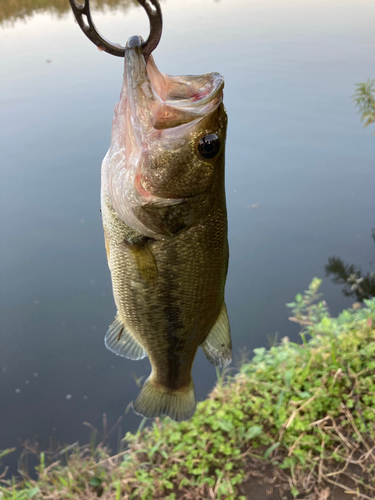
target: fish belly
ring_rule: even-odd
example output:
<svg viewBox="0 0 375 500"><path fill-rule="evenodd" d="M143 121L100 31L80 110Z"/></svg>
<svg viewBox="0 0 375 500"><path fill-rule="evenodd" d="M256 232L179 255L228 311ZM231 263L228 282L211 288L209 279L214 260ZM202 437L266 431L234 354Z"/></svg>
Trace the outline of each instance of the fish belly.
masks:
<svg viewBox="0 0 375 500"><path fill-rule="evenodd" d="M118 310L118 316L128 332L147 353L150 359L152 370L150 378L154 386L168 392L193 390L191 371L195 355L199 345L204 341L218 317L224 301L224 290L228 259L227 228L225 206L214 205L203 221L170 238L159 240L142 240L143 236L127 226L117 215L107 196L102 208L104 227L109 265L111 272L114 299ZM168 412L172 418L180 419ZM162 401L161 395L156 396Z"/></svg>
<svg viewBox="0 0 375 500"><path fill-rule="evenodd" d="M119 316L130 331L146 350L158 379L166 385L178 383L181 377L177 372L179 365L191 367L197 349L206 337L217 317L223 304L228 255L226 218L225 207L215 207L205 220L171 238L149 242L147 245L153 256L155 268L153 273L145 274L142 270L130 243L141 236L125 224L116 214L108 199L103 209L103 217L106 239L109 249L109 262L112 278L113 292Z"/></svg>

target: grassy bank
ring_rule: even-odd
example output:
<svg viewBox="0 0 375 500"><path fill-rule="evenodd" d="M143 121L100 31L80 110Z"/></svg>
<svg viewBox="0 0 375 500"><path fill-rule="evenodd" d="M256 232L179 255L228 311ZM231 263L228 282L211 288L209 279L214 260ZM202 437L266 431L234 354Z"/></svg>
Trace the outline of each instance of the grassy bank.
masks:
<svg viewBox="0 0 375 500"><path fill-rule="evenodd" d="M337 318L330 318L324 302L320 301L317 294L320 280L314 279L308 290L291 304L292 320L301 324L302 345L292 343L286 338L269 349L257 348L253 360L242 364L237 373L230 376L221 376L209 399L199 404L195 415L190 421L178 423L165 419L155 421L151 427L137 433L126 435L127 450L111 457L103 447L76 448L66 459L65 464L58 462L46 465L45 455L41 454L38 481L4 482L0 490L4 499L90 499L100 497L104 499L226 499L257 499L255 487L264 484L266 488L259 498L304 498L314 500L332 500L334 488L342 494L334 498L350 498L375 499L375 298L361 306L345 311Z"/></svg>

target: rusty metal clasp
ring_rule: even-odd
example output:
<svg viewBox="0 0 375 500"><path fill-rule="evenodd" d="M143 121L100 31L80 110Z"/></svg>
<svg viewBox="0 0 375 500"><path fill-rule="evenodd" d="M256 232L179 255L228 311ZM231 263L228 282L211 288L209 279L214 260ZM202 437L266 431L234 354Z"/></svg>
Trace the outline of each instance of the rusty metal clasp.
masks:
<svg viewBox="0 0 375 500"><path fill-rule="evenodd" d="M124 57L125 53L125 47L111 42L102 36L98 31L92 19L89 0L84 0L84 4L80 4L75 0L69 0L74 15L80 27L85 34L99 49L119 57ZM146 41L142 43L142 50L146 63L149 56L159 43L162 33L162 15L160 6L158 0L137 0L140 5L146 10L150 23L150 34Z"/></svg>

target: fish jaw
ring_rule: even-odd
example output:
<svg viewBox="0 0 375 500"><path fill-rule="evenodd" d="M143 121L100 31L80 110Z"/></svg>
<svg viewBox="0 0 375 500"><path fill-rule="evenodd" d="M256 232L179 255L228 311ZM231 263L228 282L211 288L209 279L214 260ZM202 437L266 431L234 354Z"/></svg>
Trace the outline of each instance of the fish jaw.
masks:
<svg viewBox="0 0 375 500"><path fill-rule="evenodd" d="M102 165L102 192L108 195L117 214L127 225L140 233L155 239L164 239L168 237L160 228L157 220L150 224L150 216L142 217L144 206L149 215L151 207L174 205L207 193L211 190L219 173L223 170L226 127L226 114L222 102L223 78L217 73L196 76L170 77L159 72L151 55L146 66L142 53L140 37L134 37L128 42L125 54L124 80L119 102L116 106L112 129L112 143ZM206 160L197 153L197 142L208 133L216 133L222 144L220 154L213 160Z"/></svg>

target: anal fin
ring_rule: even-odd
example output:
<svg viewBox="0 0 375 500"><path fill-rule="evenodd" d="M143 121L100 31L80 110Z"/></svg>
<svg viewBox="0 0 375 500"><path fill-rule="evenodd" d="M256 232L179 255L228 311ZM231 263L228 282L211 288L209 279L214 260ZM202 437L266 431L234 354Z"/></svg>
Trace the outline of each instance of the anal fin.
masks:
<svg viewBox="0 0 375 500"><path fill-rule="evenodd" d="M229 322L225 302L223 302L219 315L205 340L201 345L202 348L208 360L216 366L226 367L232 362L232 345Z"/></svg>
<svg viewBox="0 0 375 500"><path fill-rule="evenodd" d="M115 318L111 324L105 336L105 344L107 348L116 354L123 356L129 359L136 360L141 359L147 356L147 352L139 342L134 337L123 323L117 314Z"/></svg>

